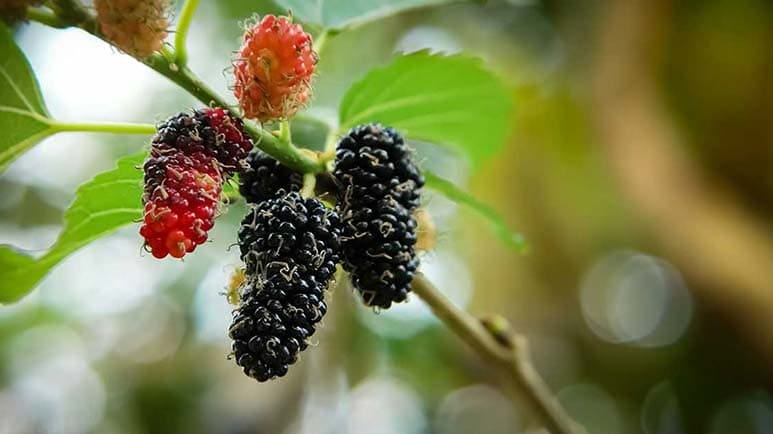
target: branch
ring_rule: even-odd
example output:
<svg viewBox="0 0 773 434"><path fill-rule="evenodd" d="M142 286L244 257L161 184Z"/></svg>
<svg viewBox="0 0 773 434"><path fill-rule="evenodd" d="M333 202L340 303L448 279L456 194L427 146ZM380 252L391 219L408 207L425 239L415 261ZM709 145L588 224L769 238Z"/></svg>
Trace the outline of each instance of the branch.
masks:
<svg viewBox="0 0 773 434"><path fill-rule="evenodd" d="M195 11L200 0L187 0L182 9L176 30L175 39L175 44L176 62L179 66L183 66L187 65L187 53L186 40L188 31Z"/></svg>
<svg viewBox="0 0 773 434"><path fill-rule="evenodd" d="M50 10L43 8L31 7L27 9L26 15L28 20L35 21L54 28L65 28L70 26L69 24L63 21L54 13Z"/></svg>
<svg viewBox="0 0 773 434"><path fill-rule="evenodd" d="M155 133L156 129L155 125L149 124L117 123L79 123L63 122L48 120L49 124L55 132L93 132L104 133L127 134L140 134L151 135Z"/></svg>
<svg viewBox="0 0 773 434"><path fill-rule="evenodd" d="M526 339L512 332L507 321L500 317L486 322L482 322L457 307L448 299L422 274L418 274L414 277L412 289L414 293L422 299L442 322L490 363L494 365L504 374L515 388L522 392L537 413L547 429L556 434L584 434L585 430L572 420L551 392L532 364Z"/></svg>
<svg viewBox="0 0 773 434"><path fill-rule="evenodd" d="M179 53L174 53L165 48L161 53L157 53L141 61L147 66L169 79L206 105L216 105L227 109L235 118L242 118L241 114L227 103L221 96L207 85L186 66L179 63ZM317 173L325 171L325 164L314 156L307 153L289 143L285 143L269 132L249 121L245 121L244 126L246 131L254 140L257 147L292 169L305 173ZM80 28L112 45L112 42L99 32L94 16L81 4L75 0L58 0L55 5L58 18L67 26ZM38 15L27 15L30 20L36 20ZM193 6L186 4L191 14Z"/></svg>

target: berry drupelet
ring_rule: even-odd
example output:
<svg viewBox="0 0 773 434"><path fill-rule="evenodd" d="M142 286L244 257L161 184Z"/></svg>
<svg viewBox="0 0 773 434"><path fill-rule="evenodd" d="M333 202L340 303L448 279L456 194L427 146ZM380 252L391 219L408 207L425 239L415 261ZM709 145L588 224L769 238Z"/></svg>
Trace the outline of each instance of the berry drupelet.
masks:
<svg viewBox="0 0 773 434"><path fill-rule="evenodd" d="M327 310L323 296L339 259L339 222L336 212L326 208L318 199L305 199L294 191L286 195L261 202L244 218L238 236L241 256L246 266L246 282L239 291L240 303L235 312L229 334L233 340L234 359L247 375L261 381L285 375L289 365L297 361L298 353L307 347L307 339L314 334L316 326Z"/></svg>
<svg viewBox="0 0 773 434"><path fill-rule="evenodd" d="M415 252L416 234L416 222L412 214L419 205L420 190L425 180L412 160L411 152L400 135L394 129L375 124L354 127L338 144L335 169L333 175L338 185L338 200L337 205L342 221L342 252L344 268L351 273L353 283L363 297L364 304L384 308L390 307L391 303L405 301L418 263Z"/></svg>

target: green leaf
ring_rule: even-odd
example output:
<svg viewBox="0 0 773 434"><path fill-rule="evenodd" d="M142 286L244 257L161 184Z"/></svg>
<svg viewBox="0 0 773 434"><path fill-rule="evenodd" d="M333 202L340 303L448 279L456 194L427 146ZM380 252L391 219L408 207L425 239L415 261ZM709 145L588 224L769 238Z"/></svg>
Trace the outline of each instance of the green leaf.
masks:
<svg viewBox="0 0 773 434"><path fill-rule="evenodd" d="M466 192L451 182L428 171L423 171L426 181L426 186L442 194L452 201L458 204L469 208L488 221L489 225L500 241L516 251L523 253L527 250L528 246L523 235L510 229L504 219L490 206L482 202L467 192Z"/></svg>
<svg viewBox="0 0 773 434"><path fill-rule="evenodd" d="M513 106L508 89L494 74L484 68L479 60L459 55L447 56L423 51L395 58L389 65L372 71L350 88L344 97L339 112L341 133L356 125L371 122L379 122L396 128L409 138L454 147L468 157L474 168L497 152L505 143L509 132Z"/></svg>
<svg viewBox="0 0 773 434"><path fill-rule="evenodd" d="M34 74L26 58L14 41L11 32L4 24L0 22L0 131L4 132L0 136L0 171L4 170L11 162L39 141L55 132L49 121L46 109Z"/></svg>
<svg viewBox="0 0 773 434"><path fill-rule="evenodd" d="M47 253L37 260L15 250L9 246L0 246L0 303L9 303L19 299L31 291L46 274L52 268L67 256L90 242L140 218L142 214L141 200L142 188L142 171L137 169L147 154L143 152L119 159L117 168L98 175L90 181L80 186L76 193L76 197L64 215L64 228L57 241Z"/></svg>
<svg viewBox="0 0 773 434"><path fill-rule="evenodd" d="M466 0L275 0L276 4L292 12L293 16L298 18L305 23L311 23L320 25L325 28L334 29L341 29L347 27L351 27L409 10L424 7L462 2Z"/></svg>

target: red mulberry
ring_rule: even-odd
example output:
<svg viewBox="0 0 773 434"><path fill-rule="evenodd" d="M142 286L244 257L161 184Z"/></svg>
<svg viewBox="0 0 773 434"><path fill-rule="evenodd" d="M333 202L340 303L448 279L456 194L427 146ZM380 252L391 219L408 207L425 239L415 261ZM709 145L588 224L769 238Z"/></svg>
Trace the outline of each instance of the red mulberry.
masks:
<svg viewBox="0 0 773 434"><path fill-rule="evenodd" d="M188 155L180 151L171 154L150 158L145 164L144 223L139 232L145 239L146 246L156 258L164 258L167 254L177 258L181 258L207 240L207 231L212 228L222 188L222 178L218 167L208 155L198 152Z"/></svg>
<svg viewBox="0 0 773 434"><path fill-rule="evenodd" d="M252 147L252 143L242 130L239 121L232 119L222 108L198 110L192 115L182 113L174 116L159 125L151 145L150 157L145 163L144 221L139 233L145 238L145 245L155 257L162 258L168 255L179 259L207 240L207 232L212 228L218 207L224 179L242 167L242 162Z"/></svg>
<svg viewBox="0 0 773 434"><path fill-rule="evenodd" d="M316 54L313 50L311 36L298 24L292 24L287 18L265 15L263 19L247 29L243 39L243 43L233 64L234 70L234 92L246 117L263 122L291 117L309 101L311 92L311 80L317 60Z"/></svg>

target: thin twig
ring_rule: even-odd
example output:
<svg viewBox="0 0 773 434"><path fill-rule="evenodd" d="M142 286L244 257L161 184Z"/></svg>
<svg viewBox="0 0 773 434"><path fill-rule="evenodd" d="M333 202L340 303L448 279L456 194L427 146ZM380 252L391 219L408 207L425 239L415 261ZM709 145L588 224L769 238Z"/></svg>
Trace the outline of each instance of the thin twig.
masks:
<svg viewBox="0 0 773 434"><path fill-rule="evenodd" d="M547 429L556 434L582 434L586 431L572 420L551 392L532 364L525 338L510 331L508 326L495 334L479 320L458 308L447 298L422 274L417 274L414 278L412 289L431 309L436 316L458 336L490 363L494 365L507 377L511 384L521 391L540 417L541 421Z"/></svg>
<svg viewBox="0 0 773 434"><path fill-rule="evenodd" d="M186 41L189 28L195 11L200 0L187 0L182 9L176 29L175 36L175 44L176 62L179 66L183 66L187 65L187 50Z"/></svg>
<svg viewBox="0 0 773 434"><path fill-rule="evenodd" d="M56 28L65 28L71 26L63 21L54 13L50 10L45 8L31 7L27 9L26 16L28 20L34 21Z"/></svg>
<svg viewBox="0 0 773 434"><path fill-rule="evenodd" d="M221 96L207 85L186 66L177 63L177 54L166 48L160 53L156 53L141 61L147 66L169 79L206 105L214 105L228 109L234 117L241 118L241 114L227 103ZM318 173L326 170L325 163L304 152L295 146L282 143L270 132L250 122L245 122L244 129L256 141L256 146L285 165L303 173ZM112 45L112 42L99 32L94 16L78 0L59 0L55 3L57 16L62 22L72 27L78 27ZM27 18L35 20L36 16L32 15Z"/></svg>

